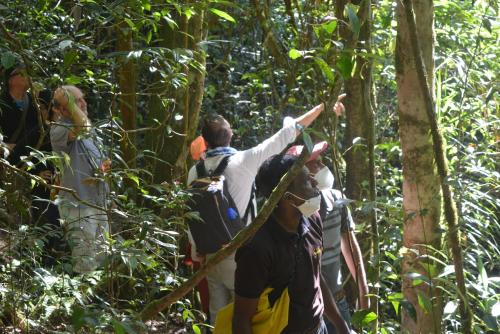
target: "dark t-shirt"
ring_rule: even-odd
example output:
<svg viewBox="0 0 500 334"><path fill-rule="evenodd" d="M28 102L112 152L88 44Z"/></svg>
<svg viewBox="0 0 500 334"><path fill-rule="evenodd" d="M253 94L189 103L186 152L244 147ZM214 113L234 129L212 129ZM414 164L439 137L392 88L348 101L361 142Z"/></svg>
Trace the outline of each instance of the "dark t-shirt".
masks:
<svg viewBox="0 0 500 334"><path fill-rule="evenodd" d="M315 328L319 325L324 310L320 284L320 264L322 248L322 225L318 214L308 218L302 218L297 233L290 233L286 231L271 217L249 242L236 251L235 293L245 298L258 298L265 288L270 287L281 290L288 285L290 299L289 320L288 325L282 333L306 333Z"/></svg>
<svg viewBox="0 0 500 334"><path fill-rule="evenodd" d="M28 157L30 150L27 146L35 147L40 137L40 128L38 120L37 112L30 94L27 94L27 108L25 114L23 111L16 103L9 93L5 91L0 95L0 125L1 131L4 137L4 142L16 144L16 146L7 159L13 164L17 164L19 161L21 156L27 155ZM16 137L16 132L18 133Z"/></svg>

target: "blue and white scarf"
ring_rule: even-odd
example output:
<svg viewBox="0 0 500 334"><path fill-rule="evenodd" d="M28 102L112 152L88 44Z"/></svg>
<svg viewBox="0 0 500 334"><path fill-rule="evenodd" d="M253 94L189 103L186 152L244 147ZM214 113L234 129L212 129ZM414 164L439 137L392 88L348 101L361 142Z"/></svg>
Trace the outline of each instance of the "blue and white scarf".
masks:
<svg viewBox="0 0 500 334"><path fill-rule="evenodd" d="M231 147L216 147L218 148L211 149L206 152L206 158L208 158L221 155L232 155L238 152L237 150Z"/></svg>

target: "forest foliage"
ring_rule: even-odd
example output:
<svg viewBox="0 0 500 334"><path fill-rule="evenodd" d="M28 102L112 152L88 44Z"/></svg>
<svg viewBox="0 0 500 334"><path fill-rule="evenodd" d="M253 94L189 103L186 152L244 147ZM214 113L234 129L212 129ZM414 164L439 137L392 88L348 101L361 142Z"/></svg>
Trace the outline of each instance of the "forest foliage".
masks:
<svg viewBox="0 0 500 334"><path fill-rule="evenodd" d="M194 215L185 204L188 196L184 182L191 162L187 146L196 134L198 119L213 112L223 115L234 127L233 147L251 147L280 128L284 116L298 114L319 102L332 103L332 93L357 70L356 55L368 60L372 66L371 102L374 108L376 201L365 198L351 204L356 212L376 211L379 253L365 256L371 292L377 290L378 311L355 312L353 320L359 333L369 333L377 319L380 333L398 333L401 329L400 318L402 309L415 313L401 293L403 207L402 203L402 153L399 138L395 72L396 2L385 0L371 2L372 17L363 18L359 10L365 1L347 1L344 23L337 20L334 1L233 1L211 0L189 1L165 0L92 1L13 0L0 2L0 63L5 67L22 57L36 86L54 88L63 83L77 85L85 92L93 125L104 141L106 152L114 163L111 172L103 176L111 187L113 228L107 240L110 254L105 270L82 276L72 275L67 256L61 256L54 267L43 263L47 231L30 219L26 193L34 182L8 166L3 158L0 167L0 326L21 328L28 332L101 332L134 333L164 326L200 333L204 318L195 294L188 294L162 313L160 322L143 323L138 316L147 303L176 289L193 271L185 262L186 220ZM452 186L458 209L466 282L475 333L493 333L500 330L500 172L498 159L500 132L498 87L499 27L497 2L486 0L435 0L434 4L435 36L435 85L433 89L440 128L445 139L450 175L447 182ZM446 333L460 333L459 299L450 250L444 245L431 260L434 265L431 278L415 274L414 283L436 281L444 299L443 328ZM351 166L341 158L350 150L366 150L365 139L343 140L346 129L345 119L333 120L323 116L309 134L316 140L334 137L337 160L342 177ZM345 24L351 36L358 36L365 19L371 24L371 49L353 48L341 42L337 34L338 25ZM38 160L62 163L50 152L32 151ZM127 105L123 91L125 83L135 92L135 106ZM136 111L133 123L123 118L123 103ZM421 295L418 307L430 311L432 301ZM129 69L133 79L120 83L120 70ZM357 223L356 229L369 240L368 226ZM197 89L203 97L200 114L196 115ZM119 39L128 38L130 49L119 47ZM443 221L440 232L447 242L448 232ZM17 188L14 179L25 186Z"/></svg>

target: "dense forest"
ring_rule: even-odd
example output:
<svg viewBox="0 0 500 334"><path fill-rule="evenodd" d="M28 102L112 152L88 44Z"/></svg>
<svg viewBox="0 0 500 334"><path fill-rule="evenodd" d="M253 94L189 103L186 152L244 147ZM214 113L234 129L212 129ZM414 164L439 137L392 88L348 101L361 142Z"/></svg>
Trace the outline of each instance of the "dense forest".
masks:
<svg viewBox="0 0 500 334"><path fill-rule="evenodd" d="M297 140L310 150L314 142L325 141L330 145L322 160L335 174L335 188L342 190L352 213L366 271L371 307L360 310L354 278L345 269L344 288L351 308L353 329L358 333L498 333L500 329L500 121L498 87L499 61L499 5L494 0L331 0L252 0L248 1L200 0L0 0L0 63L2 70L1 92L8 91L10 79L22 65L36 112L37 138L13 163L11 140L19 133L0 135L0 332L11 333L206 333L210 326L195 285L232 250L223 249L197 272L188 251L187 221L198 215L189 207L188 170L196 163L190 153L191 142L200 135L202 119L217 112L231 124L234 135L231 146L239 150L255 146L280 129L285 116L297 117L322 102L326 110ZM53 137L52 120L43 116L44 100L50 110L57 96L42 99L44 88L53 92L62 85L76 85L84 95L91 124L90 137L109 160L107 168L96 168L94 179L108 187L103 204L90 204L111 222L103 240L107 252L101 268L80 274L72 268L66 225L42 220L33 203L57 206L65 199L88 204L73 191L54 180L72 158L43 147ZM270 214L272 195L267 203L259 199L260 210L254 223L263 223ZM255 232L251 224L229 245L235 249ZM344 115L329 112L343 92ZM46 178L39 171L50 167L55 177ZM14 122L28 122L20 113ZM51 193L44 200L40 193Z"/></svg>

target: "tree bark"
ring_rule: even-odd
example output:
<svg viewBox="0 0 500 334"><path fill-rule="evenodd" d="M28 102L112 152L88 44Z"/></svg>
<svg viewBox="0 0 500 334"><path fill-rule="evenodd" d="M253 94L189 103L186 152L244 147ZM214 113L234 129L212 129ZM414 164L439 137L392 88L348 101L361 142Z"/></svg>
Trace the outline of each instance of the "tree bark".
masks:
<svg viewBox="0 0 500 334"><path fill-rule="evenodd" d="M119 102L120 109L124 133L123 134L120 142L123 155L123 159L127 164L131 168L135 167L136 149L136 137L134 133L128 133L127 130L134 130L137 126L136 116L137 112L137 99L136 95L137 73L137 66L135 60L131 59L126 53L133 51L133 31L125 21L121 21L116 27L117 41L117 51L125 53L119 57L119 67L117 71L118 84L120 89Z"/></svg>
<svg viewBox="0 0 500 334"><path fill-rule="evenodd" d="M199 44L206 38L208 27L205 21L205 11L199 8L196 13L188 20L186 16L177 16L178 29L172 29L164 22L160 27L160 34L162 38L160 46L173 50L186 49L193 51L195 66L186 65L183 70L187 83L182 87L177 87L173 93L168 88L169 83L159 84L155 83L155 87L151 91L153 95L150 102L150 120L155 119L163 122L162 126L148 134L147 144L157 154L158 158L151 161L151 168L154 172L154 182L158 183L175 179L183 179L186 174L186 163L189 157L188 152L189 143L194 137L198 124L204 89L206 54ZM173 111L168 110L165 101L173 95L174 101ZM160 76L156 74L157 82L162 82Z"/></svg>
<svg viewBox="0 0 500 334"><path fill-rule="evenodd" d="M206 57L205 51L200 47L200 43L205 39L208 31L208 25L205 21L205 12L201 11L199 15L196 15L191 18L191 23L190 30L193 38L189 41L189 49L193 50L194 54L194 59L197 63L197 67L191 69L188 73L189 82L190 82L188 90L184 99L188 99L185 104L184 117L184 140L175 164L177 172L176 177L184 178L187 174L187 162L189 159L189 144L194 139L199 122L199 117L201 110L204 92Z"/></svg>
<svg viewBox="0 0 500 334"><path fill-rule="evenodd" d="M348 198L356 200L360 205L353 213L356 224L366 226L358 236L362 254L370 254L372 258L378 259L379 250L378 231L378 226L376 222L375 204L376 200L374 148L375 142L374 113L371 101L372 91L372 61L361 55L355 57L356 67L354 75L345 82L346 100L346 119L345 148L348 149L345 156L346 160L346 193ZM364 12L366 19L360 30L357 50L364 50L368 55L371 51L371 26L372 22L371 1L362 1L360 11ZM371 300L371 310L378 315L378 293L374 291L374 296ZM373 281L377 283L379 275L379 267L376 265L371 267ZM378 333L378 319L373 322L374 333ZM356 138L361 138L359 145L353 145ZM351 290L358 290L356 284L351 284ZM365 267L370 268L364 258Z"/></svg>
<svg viewBox="0 0 500 334"><path fill-rule="evenodd" d="M420 88L425 100L426 107L426 111L431 127L431 131L433 146L440 183L443 194L445 217L448 224L449 232L449 243L452 253L460 300L460 310L462 322L462 332L467 334L472 332L472 316L469 308L467 291L465 285L462 251L460 243L458 224L458 218L456 205L453 197L451 188L447 181L448 176L449 176L443 138L439 129L437 118L435 112L435 103L431 92L428 78L426 76L426 68L422 56L413 7L411 0L404 0L406 17L409 28L410 37Z"/></svg>
<svg viewBox="0 0 500 334"><path fill-rule="evenodd" d="M141 313L141 317L142 321L150 320L160 312L166 309L185 295L197 285L208 273L213 267L225 258L236 251L244 242L253 236L266 221L288 188L291 183L300 172L310 154L307 150L303 150L302 154L289 171L283 177L261 209L253 222L240 232L237 235L228 245L220 250L192 276L180 286L166 296L151 302L145 307Z"/></svg>
<svg viewBox="0 0 500 334"><path fill-rule="evenodd" d="M404 307L402 311L402 332L417 333L441 333L442 302L440 293L432 276L436 273L437 264L425 256L434 255L432 248L439 249L441 236L438 231L440 226L442 197L439 185L439 177L436 170L432 141L429 134L431 127L426 111L425 94L421 91L414 56L411 51L413 46L411 40L404 7L401 1L397 3L397 18L398 22L396 52L396 73L400 137L403 156L403 204L404 216L403 243L405 250L402 267L403 282L402 288L403 294L415 310L415 314ZM427 72L429 87L433 87L433 54L434 50L433 27L433 6L431 0L423 0L415 8L415 15L418 25L417 34L422 44L422 55ZM424 280L415 280L415 273L422 275Z"/></svg>

